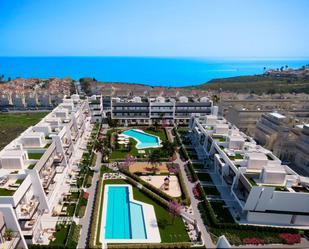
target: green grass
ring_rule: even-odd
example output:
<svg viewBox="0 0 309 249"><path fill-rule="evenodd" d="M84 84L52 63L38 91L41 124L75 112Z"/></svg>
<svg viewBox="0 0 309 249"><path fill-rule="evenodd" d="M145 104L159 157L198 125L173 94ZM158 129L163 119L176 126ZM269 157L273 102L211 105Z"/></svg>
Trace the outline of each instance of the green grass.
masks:
<svg viewBox="0 0 309 249"><path fill-rule="evenodd" d="M80 192L71 192L71 194L69 198L68 197L69 201L74 201L78 200Z"/></svg>
<svg viewBox="0 0 309 249"><path fill-rule="evenodd" d="M30 164L28 167L28 169L33 169L35 166L35 164Z"/></svg>
<svg viewBox="0 0 309 249"><path fill-rule="evenodd" d="M28 158L30 159L39 160L43 155L43 153L28 153Z"/></svg>
<svg viewBox="0 0 309 249"><path fill-rule="evenodd" d="M168 212L167 208L160 205L157 202L146 195L137 188L133 186L133 191L134 199L143 202L153 205L155 211L158 224L161 238L161 242L165 243L172 242L188 242L190 241L187 233L185 229L184 224L181 218L177 217L173 220L172 216ZM124 180L105 180L104 182L103 189L105 184L128 184L128 182ZM101 221L102 208L101 204L100 217ZM104 188L102 192L104 194ZM100 231L97 232L100 234Z"/></svg>
<svg viewBox="0 0 309 249"><path fill-rule="evenodd" d="M9 190L4 188L0 188L0 196L12 196L15 192L15 190Z"/></svg>
<svg viewBox="0 0 309 249"><path fill-rule="evenodd" d="M75 203L71 203L69 204L64 204L64 207L67 207L66 214L68 216L72 217L74 214L75 209L76 205Z"/></svg>
<svg viewBox="0 0 309 249"><path fill-rule="evenodd" d="M30 126L34 125L40 121L43 117L47 115L47 112L34 112L32 113L24 113L4 114L0 113L0 138L1 136L0 145L0 150L10 142L17 137L25 130Z"/></svg>
<svg viewBox="0 0 309 249"><path fill-rule="evenodd" d="M207 173L197 173L197 175L200 181L212 182L212 180L209 174Z"/></svg>
<svg viewBox="0 0 309 249"><path fill-rule="evenodd" d="M152 151L156 149L156 148L143 149L145 152L145 154L142 154L138 153L138 149L136 147L137 142L134 139L130 138L129 140L132 144L132 145L129 151L128 150L124 145L119 145L119 147L118 148L113 150L110 157L111 160L122 159L123 159L129 154L134 156L138 158L145 158L145 160L147 160L145 156L146 155L150 154ZM145 129L144 131L150 134L160 137L161 141L166 141L167 139L165 132L162 130L154 131L149 129Z"/></svg>
<svg viewBox="0 0 309 249"><path fill-rule="evenodd" d="M210 203L218 221L220 222L218 223L235 223L234 220L231 215L228 209L223 207L226 204L222 201L212 201L214 202L210 202Z"/></svg>
<svg viewBox="0 0 309 249"><path fill-rule="evenodd" d="M203 187L203 188L205 192L206 195L213 195L220 196L220 194L216 187L204 186Z"/></svg>
<svg viewBox="0 0 309 249"><path fill-rule="evenodd" d="M167 139L167 137L165 131L162 129L157 130L159 131L154 131L150 129L145 129L144 131L147 133L154 135L159 137L161 141L166 141Z"/></svg>
<svg viewBox="0 0 309 249"><path fill-rule="evenodd" d="M227 156L231 159L229 160L243 159L243 156L240 154L235 154L235 156Z"/></svg>
<svg viewBox="0 0 309 249"><path fill-rule="evenodd" d="M21 185L24 180L25 179L17 179L15 183L16 184Z"/></svg>
<svg viewBox="0 0 309 249"><path fill-rule="evenodd" d="M65 245L65 244L69 230L70 226L68 225L57 225L56 231L53 235L55 236L55 240L50 242L50 245Z"/></svg>

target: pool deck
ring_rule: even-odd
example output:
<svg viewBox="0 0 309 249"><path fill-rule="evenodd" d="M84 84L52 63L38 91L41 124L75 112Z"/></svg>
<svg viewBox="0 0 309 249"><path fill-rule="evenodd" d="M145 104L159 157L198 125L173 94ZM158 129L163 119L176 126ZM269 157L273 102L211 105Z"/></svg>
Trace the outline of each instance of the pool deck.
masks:
<svg viewBox="0 0 309 249"><path fill-rule="evenodd" d="M177 176L173 175L170 176L170 183L168 191L161 188L164 182L164 179L168 176L164 175L151 175L149 176L141 176L141 180L142 178L144 181L149 183L155 187L159 189L165 193L173 197L181 197L181 191Z"/></svg>
<svg viewBox="0 0 309 249"><path fill-rule="evenodd" d="M161 239L154 208L152 205L142 202L133 199L133 189L131 185L127 184L106 184L104 190L103 211L101 223L101 228L100 241L102 244L107 243L160 243ZM136 203L142 205L143 209L145 226L147 238L145 239L105 239L106 216L107 214L108 191L109 186L123 186L128 187L129 193L129 198L130 202Z"/></svg>
<svg viewBox="0 0 309 249"><path fill-rule="evenodd" d="M162 142L160 138L160 137L157 136L146 132L142 130L138 129L128 129L131 130L138 132L143 133L149 136L151 136L157 138L158 142L159 145L155 146L145 146L139 147L144 143L133 136L128 136L130 135L123 134L124 130L121 134L126 137L131 138L135 140L137 142L136 147L138 150L150 148L158 148L162 147Z"/></svg>
<svg viewBox="0 0 309 249"><path fill-rule="evenodd" d="M153 165L147 162L135 162L129 166L129 171L132 173L140 172L143 173L153 173L154 170ZM169 172L166 161L161 163L162 164L156 165L156 173L169 173Z"/></svg>

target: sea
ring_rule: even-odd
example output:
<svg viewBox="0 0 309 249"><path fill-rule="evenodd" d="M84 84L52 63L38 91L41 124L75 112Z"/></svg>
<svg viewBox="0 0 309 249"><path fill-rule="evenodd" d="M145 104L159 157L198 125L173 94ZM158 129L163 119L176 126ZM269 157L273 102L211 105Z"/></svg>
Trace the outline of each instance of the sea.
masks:
<svg viewBox="0 0 309 249"><path fill-rule="evenodd" d="M309 64L309 58L185 58L175 57L171 58L167 57L0 57L0 77L2 74L6 78L14 79L18 77L28 78L33 77L41 78L60 77L70 77L77 80L83 77L89 77L94 78L99 81L112 82L140 83L153 86L179 87L202 84L207 82L212 79L248 75L253 75L262 74L264 70L280 68L287 66L290 68L298 68Z"/></svg>

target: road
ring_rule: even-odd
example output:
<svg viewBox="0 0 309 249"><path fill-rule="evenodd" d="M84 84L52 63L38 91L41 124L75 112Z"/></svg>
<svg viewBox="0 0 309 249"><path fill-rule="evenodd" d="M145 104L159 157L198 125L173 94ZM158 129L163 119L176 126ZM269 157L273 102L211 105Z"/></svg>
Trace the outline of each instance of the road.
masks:
<svg viewBox="0 0 309 249"><path fill-rule="evenodd" d="M102 155L100 152L97 152L97 156L92 183L91 187L85 190L89 193L89 197L85 214L83 218L81 218L79 224L82 225L81 234L78 243L78 248L86 248L88 242L87 240L90 233L91 227L91 216L95 199L95 195L97 183L99 181L100 175L100 170Z"/></svg>

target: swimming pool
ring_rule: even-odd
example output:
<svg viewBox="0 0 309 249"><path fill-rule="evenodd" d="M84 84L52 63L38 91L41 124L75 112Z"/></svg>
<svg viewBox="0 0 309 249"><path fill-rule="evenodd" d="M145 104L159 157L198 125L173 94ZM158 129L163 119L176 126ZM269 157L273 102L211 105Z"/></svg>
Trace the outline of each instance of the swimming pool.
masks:
<svg viewBox="0 0 309 249"><path fill-rule="evenodd" d="M128 186L108 186L107 196L108 195L106 218L105 231L105 239L147 239L144 217L143 208L140 204L130 201L129 196L129 190Z"/></svg>
<svg viewBox="0 0 309 249"><path fill-rule="evenodd" d="M157 136L146 133L144 131L136 129L133 129L122 132L122 134L132 138L136 140L137 142L136 148L138 149L153 148L161 147L161 142L159 137Z"/></svg>

